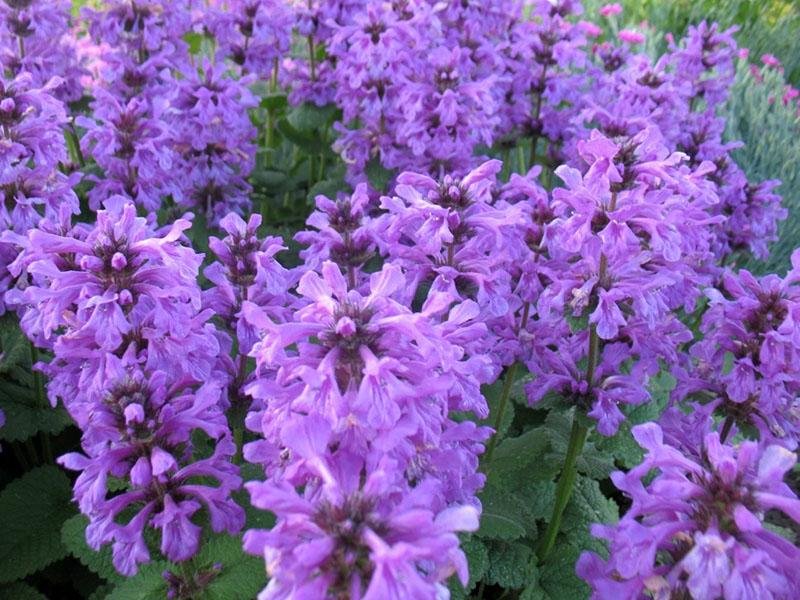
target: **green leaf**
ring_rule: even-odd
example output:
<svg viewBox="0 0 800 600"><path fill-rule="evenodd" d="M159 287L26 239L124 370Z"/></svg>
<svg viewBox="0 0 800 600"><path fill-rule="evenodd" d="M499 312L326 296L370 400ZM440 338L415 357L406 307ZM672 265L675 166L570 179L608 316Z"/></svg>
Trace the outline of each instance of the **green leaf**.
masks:
<svg viewBox="0 0 800 600"><path fill-rule="evenodd" d="M64 522L61 532L61 538L64 545L69 551L74 556L84 565L99 576L111 582L122 582L125 578L117 572L113 565L110 545L105 545L98 552L88 546L85 537L85 530L89 523L88 519L83 515L78 514Z"/></svg>
<svg viewBox="0 0 800 600"><path fill-rule="evenodd" d="M94 592L89 596L88 600L106 600L109 595L113 592L114 588L113 584L103 584L96 588Z"/></svg>
<svg viewBox="0 0 800 600"><path fill-rule="evenodd" d="M340 177L332 177L315 183L308 192L308 196L309 200L314 201L318 195L323 195L335 199L337 192L345 188L346 184Z"/></svg>
<svg viewBox="0 0 800 600"><path fill-rule="evenodd" d="M471 591L479 581L483 578L489 567L489 554L485 544L475 538L462 542L461 547L467 557L469 572L469 580L465 591Z"/></svg>
<svg viewBox="0 0 800 600"><path fill-rule="evenodd" d="M309 154L319 154L328 148L319 135L314 135L300 130L293 126L285 117L277 121L276 126L279 132L289 141L297 146L302 150Z"/></svg>
<svg viewBox="0 0 800 600"><path fill-rule="evenodd" d="M292 108L287 117L288 123L298 131L307 134L312 134L319 137L320 130L326 128L333 122L338 110L334 103L320 107L312 103L304 102L296 107Z"/></svg>
<svg viewBox="0 0 800 600"><path fill-rule="evenodd" d="M30 585L23 582L15 582L8 585L0 586L0 600L48 600L46 596Z"/></svg>
<svg viewBox="0 0 800 600"><path fill-rule="evenodd" d="M107 597L106 600L163 600L166 596L167 588L163 573L170 565L164 561L158 561L141 565L138 574L121 582Z"/></svg>
<svg viewBox="0 0 800 600"><path fill-rule="evenodd" d="M592 550L602 555L607 555L605 543L591 535L590 528L595 523L610 524L617 523L619 516L619 509L614 501L604 496L597 481L586 477L579 476L576 480L573 489L572 495L565 511L561 528L561 534L566 538L568 542L579 548Z"/></svg>
<svg viewBox="0 0 800 600"><path fill-rule="evenodd" d="M548 415L543 428L551 443L552 453L544 460L553 461L558 465L562 464L568 447L572 424L572 414L552 411ZM576 464L578 472L588 475L596 479L604 479L615 469L614 464L610 457L598 451L591 440L587 440L581 454L578 458Z"/></svg>
<svg viewBox="0 0 800 600"><path fill-rule="evenodd" d="M194 559L193 564L203 565L210 570L216 564L221 564L221 570L218 575L213 578L206 589L206 599L211 600L252 600L266 584L266 577L264 559L243 553L241 536L232 536L223 534L214 536L204 544L198 556Z"/></svg>
<svg viewBox="0 0 800 600"><path fill-rule="evenodd" d="M528 431L520 436L503 440L497 447L492 460L491 472L492 476L517 480L523 478L530 480L550 480L556 475L560 468L560 464L556 461L547 461L542 459L550 448L550 441L548 436L542 428L537 428Z"/></svg>
<svg viewBox="0 0 800 600"><path fill-rule="evenodd" d="M199 53L201 49L203 43L204 35L200 33L194 32L189 32L184 35L184 41L189 45L189 51L193 56Z"/></svg>
<svg viewBox="0 0 800 600"><path fill-rule="evenodd" d="M68 553L61 541L61 528L65 520L75 513L71 501L71 487L68 477L55 466L44 466L33 469L7 486L0 496L0 582L7 582L27 576L62 558Z"/></svg>
<svg viewBox="0 0 800 600"><path fill-rule="evenodd" d="M518 589L528 586L538 577L538 573L531 560L533 553L530 547L522 543L514 542L492 541L487 544L489 566L483 581L490 585L496 585L509 589Z"/></svg>
<svg viewBox="0 0 800 600"><path fill-rule="evenodd" d="M519 499L496 485L487 484L480 496L483 508L480 520L480 527L476 534L478 537L490 539L513 540L524 537L527 533L526 524L524 517L524 507Z"/></svg>
<svg viewBox="0 0 800 600"><path fill-rule="evenodd" d="M262 97L260 104L261 107L273 111L285 108L288 104L287 94L278 92L279 93L269 93Z"/></svg>
<svg viewBox="0 0 800 600"><path fill-rule="evenodd" d="M487 402L489 409L489 413L488 418L478 421L478 424L484 426L495 427L496 417L498 413L504 384L502 380L499 379L491 384L481 386L481 392ZM504 415L494 435L500 439L504 438L514 418L514 407L513 402L509 399L506 404Z"/></svg>
<svg viewBox="0 0 800 600"><path fill-rule="evenodd" d="M0 383L0 407L6 415L6 425L0 429L0 440L13 441L21 441L33 436L39 431L54 435L60 433L71 423L71 419L62 407L53 408L48 405L38 404L33 391L28 388L6 381Z"/></svg>
<svg viewBox="0 0 800 600"><path fill-rule="evenodd" d="M366 163L365 171L370 185L376 190L380 192L388 191L387 188L389 183L395 174L394 171L385 168L380 161L380 157L373 157Z"/></svg>
<svg viewBox="0 0 800 600"><path fill-rule="evenodd" d="M26 367L30 367L30 344L18 324L16 317L12 313L8 313L0 317L0 373L6 373L15 366L22 365Z"/></svg>
<svg viewBox="0 0 800 600"><path fill-rule="evenodd" d="M575 572L575 565L582 550L570 544L560 543L555 546L547 561L539 565L541 588L550 600L589 598L590 590L587 584L578 578Z"/></svg>

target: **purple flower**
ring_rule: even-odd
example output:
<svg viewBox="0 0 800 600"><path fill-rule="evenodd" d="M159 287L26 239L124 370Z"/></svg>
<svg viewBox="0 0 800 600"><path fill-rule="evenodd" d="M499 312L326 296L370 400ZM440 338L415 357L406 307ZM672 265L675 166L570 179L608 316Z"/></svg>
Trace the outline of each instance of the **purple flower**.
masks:
<svg viewBox="0 0 800 600"><path fill-rule="evenodd" d="M256 99L246 86L251 81L247 78L236 80L222 76L221 70L205 60L201 72L193 69L170 83L175 88L175 97L170 106L171 136L175 151L184 158L179 165L181 189L177 204L200 209L210 223L216 224L230 211L241 213L250 208L250 185L245 181L255 164L255 148L252 142L257 135L246 110L257 105Z"/></svg>
<svg viewBox="0 0 800 600"><path fill-rule="evenodd" d="M29 0L23 2L9 1L0 5L0 64L12 75L29 74L38 88L44 86L54 77L59 77L53 89L54 94L60 101L69 102L79 100L83 93L81 78L87 73L79 62L75 33L70 24L71 3L61 0L51 1Z"/></svg>
<svg viewBox="0 0 800 600"><path fill-rule="evenodd" d="M754 426L764 442L783 445L793 450L797 447L800 434L800 405L797 400L800 372L797 367L798 349L798 325L795 321L796 305L800 297L796 288L800 255L793 255L793 270L783 280L774 274L758 279L745 270L734 273L725 271L719 289L710 288L705 292L711 301L700 326L705 337L693 345L686 360L674 370L679 383L673 394L675 401L682 401L688 398L705 401L731 421L743 426Z"/></svg>
<svg viewBox="0 0 800 600"><path fill-rule="evenodd" d="M219 346L213 327L207 321L211 312L200 312L200 291L196 280L202 256L178 242L182 232L190 226L190 221L180 219L169 228L157 233L145 218L137 217L133 204L112 197L98 214L95 228L50 231L37 229L30 232L27 271L33 279L20 299L28 308L22 323L25 332L32 339L53 349L56 358L47 367L51 380L49 387L51 400L62 399L79 425L83 426L95 401L104 388L104 367L111 353L131 352L152 370L162 369L189 374L198 381L208 380L215 368Z"/></svg>
<svg viewBox="0 0 800 600"><path fill-rule="evenodd" d="M173 380L163 371L145 373L129 353L121 360L111 356L106 364L104 389L94 404L83 427L82 447L85 454L71 453L58 459L65 467L81 472L75 484L75 499L90 520L86 541L95 549L111 541L115 567L126 576L136 574L139 564L151 559L143 535L148 526L161 530L161 552L171 561L185 561L197 552L202 528L190 519L204 505L209 513L213 531L239 532L244 523L244 512L229 496L241 483L237 468L229 461L235 450L221 406L221 386L212 382L197 387L186 377ZM213 456L192 461L192 434L200 430L216 442ZM130 479L130 485L124 492L111 496L107 487L110 476ZM125 524L119 518L121 511L135 512L135 516ZM205 484L210 478L216 485Z"/></svg>
<svg viewBox="0 0 800 600"><path fill-rule="evenodd" d="M764 526L765 514L772 509L800 523L800 501L782 478L796 463L796 456L784 447L746 441L734 446L722 444L716 432L704 434L700 456L687 456L664 440L661 428L653 423L633 427L634 437L647 453L642 463L627 473L616 472L611 477L619 489L631 498L633 504L616 526L596 525L592 530L593 534L609 541L609 559L604 561L594 553L584 553L578 561L577 573L593 587L594 598L607 597L612 591L622 598L637 598L648 592L655 595L690 594L694 599L739 598L762 597L784 597L800 585L795 566L800 549ZM651 470L656 470L655 479L644 479Z"/></svg>
<svg viewBox="0 0 800 600"><path fill-rule="evenodd" d="M95 178L96 184L89 194L91 207L96 210L111 195L123 195L150 212L155 212L161 207L163 199L170 195L179 196L179 187L174 183L172 170L179 160L170 146L169 131L162 118L151 115L152 111L148 102L139 97L132 99L126 103L100 87L95 93L92 118L80 117L75 122L87 130L80 143L85 155L91 157L104 171L102 177Z"/></svg>
<svg viewBox="0 0 800 600"><path fill-rule="evenodd" d="M437 510L434 487L424 482L409 490L393 462L385 459L370 469L359 457L342 450L330 454L319 452L321 439L314 441L299 436L290 438L292 450L305 457L307 466L319 479L317 484L310 483L301 494L284 482L251 482L247 484L254 506L276 513L277 523L270 531L252 530L245 533L245 550L265 557L271 579L261 598L281 598L306 594L317 598L344 592L354 599L376 600L380 598L433 597L445 591L444 581L455 572L463 583L467 580L466 560L459 548L456 532L478 529L477 509L468 505ZM305 431L320 432L320 424L310 423Z"/></svg>

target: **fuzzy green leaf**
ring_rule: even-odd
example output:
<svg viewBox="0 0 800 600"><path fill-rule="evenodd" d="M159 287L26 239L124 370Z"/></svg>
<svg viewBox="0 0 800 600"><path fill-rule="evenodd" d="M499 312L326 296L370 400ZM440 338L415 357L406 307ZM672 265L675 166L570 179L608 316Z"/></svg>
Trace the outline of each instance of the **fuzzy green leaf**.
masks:
<svg viewBox="0 0 800 600"><path fill-rule="evenodd" d="M125 578L117 572L113 565L110 545L105 545L97 552L86 544L85 531L89 523L85 516L79 514L67 520L62 527L61 536L62 541L71 554L77 558L82 564L101 577L112 582L121 582Z"/></svg>
<svg viewBox="0 0 800 600"><path fill-rule="evenodd" d="M27 339L21 330L16 319L10 312L0 317L0 373L5 373L15 366L18 365L30 366L30 345Z"/></svg>
<svg viewBox="0 0 800 600"><path fill-rule="evenodd" d="M48 600L46 596L27 583L18 581L8 585L0 586L0 600Z"/></svg>
<svg viewBox="0 0 800 600"><path fill-rule="evenodd" d="M564 543L558 543L552 553L544 563L539 565L540 575L540 585L549 600L588 598L590 594L589 586L575 575L575 565L582 550L575 546Z"/></svg>
<svg viewBox="0 0 800 600"><path fill-rule="evenodd" d="M501 586L505 588L518 589L528 586L538 577L538 573L531 560L533 553L531 548L527 545L517 542L492 541L487 543L489 567L483 580L488 584Z"/></svg>
<svg viewBox="0 0 800 600"><path fill-rule="evenodd" d="M211 581L206 589L206 599L211 600L252 600L266 584L266 578L265 567L263 559L246 554L243 550L241 537L222 534L214 536L204 544L200 552L193 562L199 569L212 569L216 563L221 565L221 570Z"/></svg>
<svg viewBox="0 0 800 600"><path fill-rule="evenodd" d="M63 522L75 513L71 500L71 488L69 480L61 470L53 466L42 466L34 469L7 485L0 496L0 582L7 582L27 576L62 558L68 553L62 542L60 534Z"/></svg>
<svg viewBox="0 0 800 600"><path fill-rule="evenodd" d="M526 523L524 519L524 506L520 500L506 490L496 485L487 484L480 496L483 507L480 522L480 527L476 534L479 537L490 539L511 540L522 538L527 534Z"/></svg>
<svg viewBox="0 0 800 600"><path fill-rule="evenodd" d="M139 571L136 575L123 581L107 596L106 600L162 600L166 597L167 589L166 583L162 573L169 567L169 563L162 561L148 563L140 566Z"/></svg>
<svg viewBox="0 0 800 600"><path fill-rule="evenodd" d="M72 422L63 407L52 408L48 405L38 404L32 390L8 381L0 382L0 406L6 417L6 425L0 429L0 440L13 441L21 441L33 436L40 431L53 435L60 433Z"/></svg>

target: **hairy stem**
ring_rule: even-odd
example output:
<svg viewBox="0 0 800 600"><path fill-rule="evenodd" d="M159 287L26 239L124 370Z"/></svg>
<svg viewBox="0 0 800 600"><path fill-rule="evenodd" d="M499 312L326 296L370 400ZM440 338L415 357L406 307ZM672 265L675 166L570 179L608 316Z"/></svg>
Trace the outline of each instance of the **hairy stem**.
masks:
<svg viewBox="0 0 800 600"><path fill-rule="evenodd" d="M556 498L551 518L548 524L537 553L540 562L545 561L554 547L564 512L571 496L577 473L576 462L582 451L588 432L588 428L580 424L577 412L574 417L567 451L562 472L557 484L556 493Z"/></svg>
<svg viewBox="0 0 800 600"><path fill-rule="evenodd" d="M488 475L492 460L493 455L498 439L498 432L500 428L516 375L517 367L518 363L515 361L509 368L506 375L497 414L495 419L494 428L495 431L491 438L487 447L486 456L484 462L484 473ZM523 309L523 312L519 326L516 332L517 334L526 327L530 312L530 303L526 302Z"/></svg>

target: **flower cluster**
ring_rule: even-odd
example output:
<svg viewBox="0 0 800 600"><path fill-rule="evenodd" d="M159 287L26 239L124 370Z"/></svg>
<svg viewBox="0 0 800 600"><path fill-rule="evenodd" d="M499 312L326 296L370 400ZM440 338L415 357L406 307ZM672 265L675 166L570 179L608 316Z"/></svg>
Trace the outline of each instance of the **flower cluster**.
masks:
<svg viewBox="0 0 800 600"><path fill-rule="evenodd" d="M764 515L771 511L779 511L795 522L800 522L800 500L783 479L796 462L796 455L780 446L747 441L735 446L723 444L717 431L704 432L699 456L689 456L668 442L658 424L634 426L633 432L637 441L647 452L643 462L626 474L619 472L612 475L615 485L631 498L632 505L617 525L593 527L593 534L609 541L610 552L607 562L594 553L584 553L578 562L577 571L592 587L595 598L626 598L687 596L697 600L748 598L789 598L800 586L796 566L800 549L764 525ZM656 476L651 480L644 478L655 468Z"/></svg>
<svg viewBox="0 0 800 600"><path fill-rule="evenodd" d="M674 368L679 383L673 393L674 401L681 402L691 398L709 402L732 422L742 427L756 427L759 438L766 443L781 444L792 450L796 449L800 440L800 414L798 358L798 324L794 318L800 298L796 284L800 275L800 255L796 252L793 258L793 269L785 278L769 275L759 279L744 270L737 273L725 272L719 289L707 289L710 305L700 324L703 339L692 345L684 365Z"/></svg>
<svg viewBox="0 0 800 600"><path fill-rule="evenodd" d="M682 156L668 152L655 129L646 129L634 136L618 138L625 141L622 147L596 132L577 148L590 167L584 175L572 167L562 166L556 171L567 187L554 190L552 208L555 216L548 225L542 243L546 258L540 268L554 280L536 297L536 319L529 328L538 340L528 359L529 369L540 377L530 387L532 402L537 402L550 390L566 395L598 421L598 432L613 436L624 416L617 405L647 402L646 382L659 371L659 359L675 363L678 346L692 337L675 315L676 308L692 309L699 294L700 277L696 269L704 264L709 254L707 198L691 171L682 165ZM588 363L584 371L576 366L585 359ZM587 327L573 321L585 318ZM623 362L629 367L620 372Z"/></svg>
<svg viewBox="0 0 800 600"><path fill-rule="evenodd" d="M22 294L27 308L22 320L23 329L38 345L52 349L54 358L48 365L36 365L50 376L48 390L52 403L60 399L83 432L83 453L63 456L64 466L81 471L74 492L83 512L91 519L86 538L94 548L112 541L116 567L127 576L136 572L137 564L150 559L142 535L147 524L162 529L162 552L173 561L185 560L197 551L200 528L189 520L203 502L208 507L214 530L238 531L243 524L243 511L229 497L241 483L229 459L234 449L223 410L228 377L217 364L220 347L214 327L207 322L212 311L200 311L201 295L197 280L201 256L178 241L190 223L184 219L157 233L146 219L136 216L134 204L113 196L98 213L95 227L77 227L63 231L31 230L26 267L32 280ZM191 439L196 430L202 431L217 444L212 455L192 462ZM129 479L130 491L110 497L108 487L110 477ZM215 477L220 486L210 487L195 483L192 477ZM121 512L136 508L136 516L124 525L118 519Z"/></svg>
<svg viewBox="0 0 800 600"><path fill-rule="evenodd" d="M257 101L247 87L249 78L234 80L226 77L221 68L205 61L200 70L193 70L180 79L173 82L174 97L171 102L169 123L171 141L176 152L182 159L176 170L182 188L178 201L179 205L194 208L204 214L209 223L216 223L231 210L242 214L249 211L251 186L245 181L255 163L255 147L252 142L257 134L246 110L257 105Z"/></svg>
<svg viewBox="0 0 800 600"><path fill-rule="evenodd" d="M80 99L83 93L81 81L86 72L80 63L77 39L73 36L70 15L71 3L64 0L49 1L39 0L11 1L0 3L0 69L16 76L25 73L31 75L35 87L43 87L55 76L60 78L54 92L59 101L70 102Z"/></svg>
<svg viewBox="0 0 800 600"><path fill-rule="evenodd" d="M267 598L307 593L329 598L348 591L354 599L443 594L443 580L456 571L463 582L467 569L454 532L475 529L479 505L475 495L484 482L476 467L489 430L449 416L452 411L468 411L484 417L489 413L478 384L490 382L496 369L481 350L485 348L487 307L502 302L501 291L480 283L462 296L455 288L454 266L445 267L427 292L421 283L433 274L433 254L447 252L444 237L478 273L467 271L464 288L490 277L487 254L497 248L504 222L484 201L499 163L488 163L460 181L447 179L443 187L426 177L409 173L399 177L405 199L419 198L406 207L400 197L380 200L387 212L375 219L368 215L377 207L362 184L351 197L340 197L335 203L321 195L309 224L316 228L297 237L310 245L304 254L308 262L297 286L296 310L286 320L250 301L243 302L242 317L262 334L251 351L257 362L255 377L245 389L255 399L246 424L263 438L245 446L245 458L265 467L266 481L247 483L254 506L274 512L279 520L272 531L249 530L244 537L246 550L265 556L272 579L264 593ZM433 221L440 223L436 241L426 240L429 251L414 255L400 231L418 232L418 238L434 233ZM443 228L444 222L457 227L459 217L478 233L476 241L454 241ZM364 270L367 262L386 251L383 268L369 275Z"/></svg>
<svg viewBox="0 0 800 600"><path fill-rule="evenodd" d="M70 188L81 178L79 174L68 175L58 170L58 165L66 162L67 151L62 129L67 121L64 105L53 95L60 82L54 77L43 87L36 86L30 74L24 73L10 80L0 77L0 201L0 293L0 313L5 312L7 304L13 304L13 289L25 274L21 267L21 252L26 244L24 237L30 229L37 226L42 218L53 219L63 212L78 212L78 199Z"/></svg>
<svg viewBox="0 0 800 600"><path fill-rule="evenodd" d="M671 372L677 381L670 405L656 421L632 428L646 455L641 463L611 480L631 502L618 523L592 529L609 547L608 559L585 552L576 568L599 598L789 598L800 588L797 547L774 532L775 515L800 523L800 500L783 480L794 466L800 426L799 250L786 277L735 270L738 255L765 256L784 214L774 181L749 181L738 165L720 113L736 75L734 32L701 22L657 59L644 53L644 34L617 27L618 3L600 9L603 27L585 20L579 0L347 0L178 0L110 0L71 17L68 2L0 1L0 311L16 310L22 331L46 356L32 368L46 375L49 401L62 404L81 432L80 450L60 457L59 464L78 473L73 496L89 522L85 538L94 550L110 543L115 568L130 577L157 552L171 562L189 562L210 533L237 535L245 526L239 464L262 474L245 483L253 507L274 514L274 528L246 530L243 549L264 559L270 579L260 599L317 598L382 599L449 597L448 580L470 581L458 534L476 531L494 447L484 386L504 378L495 420L505 435L525 435L533 422L551 426L540 410L572 412L575 419L552 514L535 553L545 570L588 432L616 436L633 405L649 404L653 379ZM300 166L345 176L353 191L317 196L295 255L253 209L251 185L274 158L291 188L280 210L299 196ZM171 597L196 598L224 566L190 565L164 576ZM330 116L309 151L294 134L294 119L315 112L314 103ZM502 411L517 393L515 372L528 369L527 400L537 411ZM339 164L315 163L331 139ZM261 152L257 127L266 109L267 142ZM78 57L92 58L90 74Z"/></svg>

